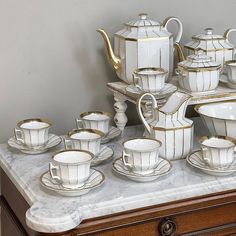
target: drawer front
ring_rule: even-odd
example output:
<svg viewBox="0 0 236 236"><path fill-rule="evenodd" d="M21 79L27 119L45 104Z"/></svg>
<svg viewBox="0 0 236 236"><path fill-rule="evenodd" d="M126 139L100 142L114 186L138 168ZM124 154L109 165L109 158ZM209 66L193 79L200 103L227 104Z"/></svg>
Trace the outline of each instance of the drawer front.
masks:
<svg viewBox="0 0 236 236"><path fill-rule="evenodd" d="M14 215L13 216L12 212L8 211L8 208L4 206L3 207L3 203L1 200L1 218L0 216L1 222L1 231L0 235L5 236L24 236L28 235L26 233L18 222Z"/></svg>
<svg viewBox="0 0 236 236"><path fill-rule="evenodd" d="M236 221L236 203L230 203L232 204L222 205L217 207L207 208L195 211L187 212L186 213L169 216L135 224L117 227L118 228L90 234L96 236L118 236L122 235L129 236L161 236L190 235L229 235L223 233L229 230L230 227L231 236L235 229L231 227ZM76 234L79 235L84 235L82 234Z"/></svg>

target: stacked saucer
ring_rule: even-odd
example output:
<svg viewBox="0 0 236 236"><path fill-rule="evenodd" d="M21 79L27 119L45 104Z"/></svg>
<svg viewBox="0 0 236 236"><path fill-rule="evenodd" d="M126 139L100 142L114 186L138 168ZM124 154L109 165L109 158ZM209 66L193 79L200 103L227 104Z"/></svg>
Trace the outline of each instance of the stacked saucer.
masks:
<svg viewBox="0 0 236 236"><path fill-rule="evenodd" d="M236 141L230 137L222 136L209 137L203 136L205 137L200 138L201 150L196 151L190 154L187 158L187 162L192 166L199 169L205 173L210 175L217 176L223 176L230 175L236 172L236 160L235 147Z"/></svg>
<svg viewBox="0 0 236 236"><path fill-rule="evenodd" d="M152 93L155 97L157 99L163 99L167 97L177 90L177 87L171 84L169 84L165 83L165 80L168 73L168 71L162 68L148 67L146 68L138 68L134 70L133 77L133 81L134 85L129 85L126 89L126 91L131 93L134 94L142 94L148 92L148 93Z"/></svg>
<svg viewBox="0 0 236 236"><path fill-rule="evenodd" d="M59 136L52 134L48 133L51 126L51 122L45 119L37 118L33 118L35 119L29 119L23 120L17 123L17 127L14 130L15 136L9 139L8 142L9 146L10 146L19 150L24 153L29 154L38 154L46 152L49 149L56 146L61 143L61 139Z"/></svg>
<svg viewBox="0 0 236 236"><path fill-rule="evenodd" d="M50 162L50 167L48 171L41 175L40 181L41 185L48 190L52 191L61 195L70 197L75 196L80 196L85 194L98 187L103 183L105 179L104 175L100 171L90 168L94 155L87 151L73 149L69 150L64 150L57 153L53 156L53 162Z"/></svg>
<svg viewBox="0 0 236 236"><path fill-rule="evenodd" d="M166 174L169 173L172 167L171 163L167 160L159 157L159 149L161 145L161 142L157 140L148 138L136 138L127 140L123 144L123 148L124 148L122 157L116 160L113 164L113 170L117 173L130 179L137 182L146 182L153 181Z"/></svg>

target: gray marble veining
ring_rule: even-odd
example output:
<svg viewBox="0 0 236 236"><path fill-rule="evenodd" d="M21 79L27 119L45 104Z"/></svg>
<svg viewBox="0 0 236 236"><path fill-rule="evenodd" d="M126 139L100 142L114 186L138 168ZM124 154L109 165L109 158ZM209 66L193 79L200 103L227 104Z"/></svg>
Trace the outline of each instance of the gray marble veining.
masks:
<svg viewBox="0 0 236 236"><path fill-rule="evenodd" d="M31 206L26 214L26 221L29 227L37 231L44 232L59 232L71 229L79 225L82 220L128 210L167 202L226 190L235 188L236 184L236 176L220 177L209 176L202 173L199 170L189 167L185 160L177 161L173 162L173 168L170 174L161 178L154 182L146 183L137 183L116 174L112 171L112 160L95 168L100 169L106 176L105 184L83 196L79 197L63 197L44 189L40 185L39 178L43 172L48 171L48 165L54 152L64 147L62 145L53 149L47 153L39 155L29 155L23 154L14 149L10 148L5 143L0 146L0 164L3 169L29 204ZM121 144L125 138L136 136L141 136L143 132L142 126L126 127L122 137L108 144L106 144L114 149L114 156L113 160L121 156L122 148ZM206 134L199 124L195 120L195 130L197 134Z"/></svg>

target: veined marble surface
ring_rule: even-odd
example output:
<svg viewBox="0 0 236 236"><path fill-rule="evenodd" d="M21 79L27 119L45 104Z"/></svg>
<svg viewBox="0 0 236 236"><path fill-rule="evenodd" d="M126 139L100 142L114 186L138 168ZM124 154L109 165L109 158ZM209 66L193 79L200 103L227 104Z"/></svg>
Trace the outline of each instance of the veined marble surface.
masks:
<svg viewBox="0 0 236 236"><path fill-rule="evenodd" d="M42 173L48 170L48 166L53 153L64 147L62 145L45 154L37 155L29 155L23 154L14 149L10 148L6 143L0 146L0 165L24 197L31 207L26 214L26 221L29 227L40 232L59 232L71 229L79 225L82 220L105 215L133 209L168 202L211 193L234 189L236 185L236 175L225 177L219 177L209 176L189 166L185 160L177 161L173 162L173 168L170 173L154 182L146 183L137 183L115 174L112 170L112 160L95 168L104 172L106 179L104 185L90 192L86 195L79 197L63 197L52 192L47 191L40 186L39 178ZM126 137L141 136L143 132L142 126L132 126L126 128L122 137L108 144L106 144L114 149L114 155L113 160L121 156L122 148L121 144ZM199 136L207 134L205 128L198 124L199 120L195 121L195 131Z"/></svg>

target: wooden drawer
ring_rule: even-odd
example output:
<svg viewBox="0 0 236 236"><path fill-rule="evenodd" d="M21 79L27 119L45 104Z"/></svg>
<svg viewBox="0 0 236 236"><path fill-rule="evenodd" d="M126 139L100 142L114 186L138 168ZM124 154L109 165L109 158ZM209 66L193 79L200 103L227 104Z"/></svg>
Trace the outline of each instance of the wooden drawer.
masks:
<svg viewBox="0 0 236 236"><path fill-rule="evenodd" d="M136 236L177 235L220 235L236 235L236 195L235 191L227 191L219 193L213 194L193 198L140 209L133 211L129 211L113 215L84 221L78 228L68 232L68 235L73 235L116 236L121 235ZM166 230L166 234L162 233Z"/></svg>
<svg viewBox="0 0 236 236"><path fill-rule="evenodd" d="M102 236L118 236L122 235L129 236L154 236L161 235L159 236L186 235L217 235L216 233L218 230L218 235L227 235L223 232L227 232L230 228L230 234L231 236L234 232L236 236L236 228L233 228L233 225L236 221L236 203L235 203L225 205L216 207L189 212L182 214L173 215L139 223L137 224L122 226L115 229L108 230L103 232L95 233L91 235Z"/></svg>
<svg viewBox="0 0 236 236"><path fill-rule="evenodd" d="M1 236L27 236L27 234L23 228L19 223L19 222L12 211L9 207L6 202L2 197L0 201L1 203Z"/></svg>

